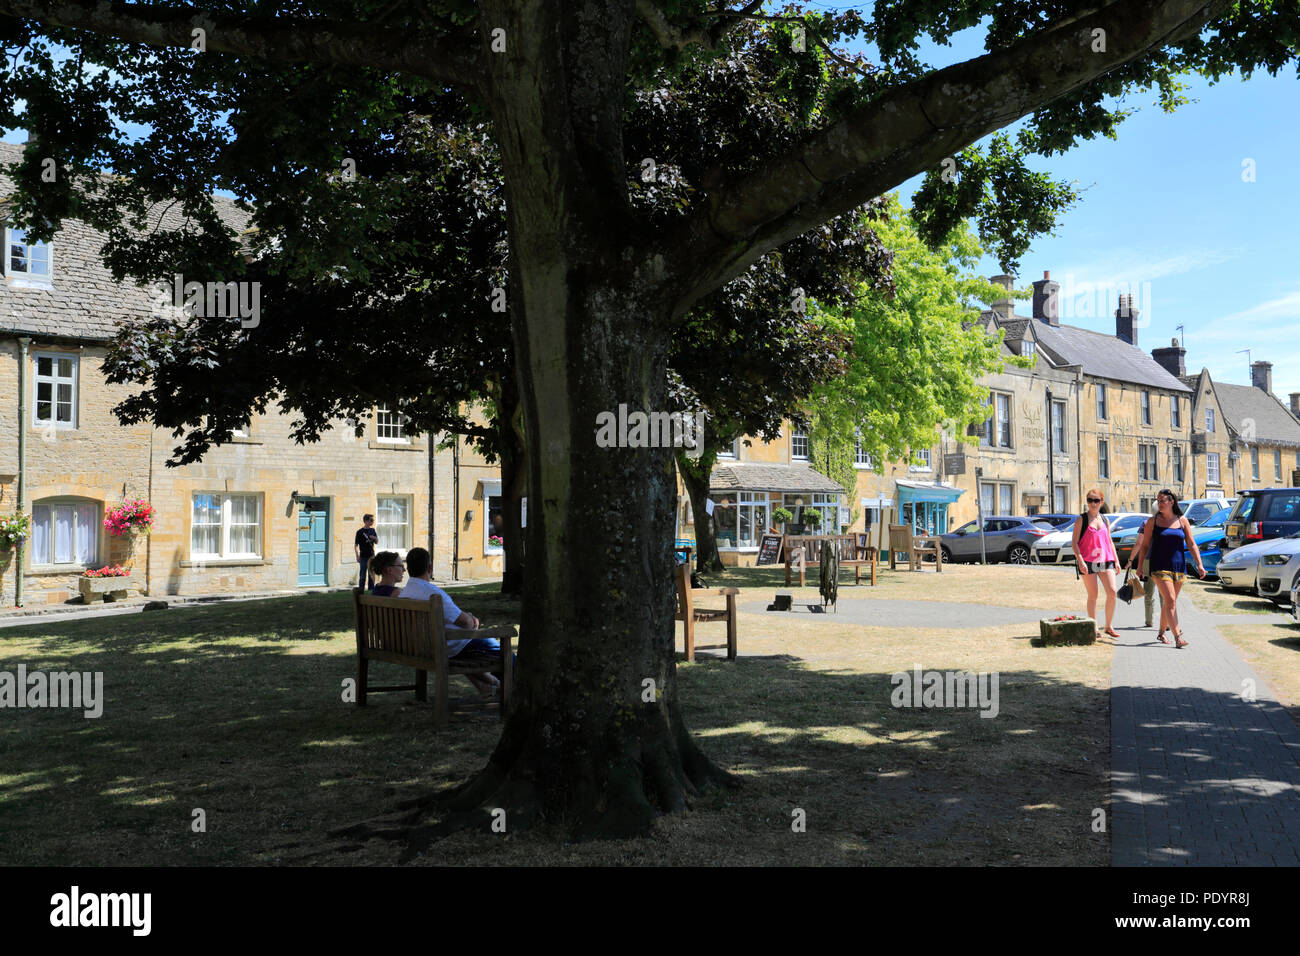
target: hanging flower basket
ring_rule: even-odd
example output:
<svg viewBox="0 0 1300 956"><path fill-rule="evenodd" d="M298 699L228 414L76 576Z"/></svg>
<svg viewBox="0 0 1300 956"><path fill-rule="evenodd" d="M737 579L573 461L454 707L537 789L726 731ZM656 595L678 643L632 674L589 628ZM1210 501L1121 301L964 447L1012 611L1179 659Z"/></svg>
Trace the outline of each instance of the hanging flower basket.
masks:
<svg viewBox="0 0 1300 956"><path fill-rule="evenodd" d="M143 499L127 500L121 505L106 511L103 523L104 527L109 534L116 537L127 535L149 534L152 529L155 511L152 505Z"/></svg>
<svg viewBox="0 0 1300 956"><path fill-rule="evenodd" d="M21 546L21 542L29 536L31 519L29 515L19 512L0 516L0 554L10 554L16 548Z"/></svg>

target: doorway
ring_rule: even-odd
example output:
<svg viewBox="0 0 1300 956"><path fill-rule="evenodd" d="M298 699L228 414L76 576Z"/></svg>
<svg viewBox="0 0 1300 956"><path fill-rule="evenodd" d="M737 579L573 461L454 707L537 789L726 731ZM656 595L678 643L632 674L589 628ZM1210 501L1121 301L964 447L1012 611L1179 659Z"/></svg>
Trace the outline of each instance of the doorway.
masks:
<svg viewBox="0 0 1300 956"><path fill-rule="evenodd" d="M322 498L300 498L298 502L298 586L323 586L327 584L329 528L329 500Z"/></svg>

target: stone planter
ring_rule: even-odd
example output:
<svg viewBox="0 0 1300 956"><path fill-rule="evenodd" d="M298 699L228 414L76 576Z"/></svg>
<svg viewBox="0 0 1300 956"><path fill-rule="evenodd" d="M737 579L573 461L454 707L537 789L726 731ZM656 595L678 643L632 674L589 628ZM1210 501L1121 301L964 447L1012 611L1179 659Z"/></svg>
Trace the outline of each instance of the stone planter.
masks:
<svg viewBox="0 0 1300 956"><path fill-rule="evenodd" d="M114 600L121 600L126 598L130 590L135 587L135 575L131 574L126 576L92 578L83 576L78 579L80 592L82 596L83 603L91 603L97 600L101 601Z"/></svg>
<svg viewBox="0 0 1300 956"><path fill-rule="evenodd" d="M1035 645L1039 646L1090 645L1096 642L1097 628L1095 620L1088 618L1072 620L1053 621L1049 619L1040 619L1040 636Z"/></svg>

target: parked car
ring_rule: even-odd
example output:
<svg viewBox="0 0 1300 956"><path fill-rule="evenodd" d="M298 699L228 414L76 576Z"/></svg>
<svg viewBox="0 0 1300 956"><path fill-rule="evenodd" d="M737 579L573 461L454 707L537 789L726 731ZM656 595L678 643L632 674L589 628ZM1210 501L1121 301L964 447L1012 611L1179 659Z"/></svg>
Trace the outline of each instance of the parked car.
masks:
<svg viewBox="0 0 1300 956"><path fill-rule="evenodd" d="M1204 498L1180 501L1180 508L1191 524L1198 526L1203 526L1205 522L1222 511L1229 511L1235 502L1237 498Z"/></svg>
<svg viewBox="0 0 1300 956"><path fill-rule="evenodd" d="M1193 527L1193 537L1201 554L1207 575L1215 573L1221 553L1219 542L1223 539L1224 528L1230 509L1225 508L1208 518L1201 525ZM1116 552L1122 565L1127 563L1141 533L1143 524L1115 537ZM1189 550L1184 546L1184 561L1190 567L1194 565Z"/></svg>
<svg viewBox="0 0 1300 956"><path fill-rule="evenodd" d="M1295 541L1291 554L1284 550L1265 554L1260 558L1257 568L1256 593L1259 597L1268 599L1278 603L1291 601L1295 585L1300 582L1300 532L1281 541Z"/></svg>
<svg viewBox="0 0 1300 956"><path fill-rule="evenodd" d="M1291 604L1290 615L1294 623L1300 624L1300 580L1298 580L1291 586Z"/></svg>
<svg viewBox="0 0 1300 956"><path fill-rule="evenodd" d="M984 548L988 561L1005 561L1016 564L1029 564L1031 543L1052 532L1052 525L1035 517L991 516L984 519ZM980 560L981 552L979 521L971 521L952 532L940 536L944 563Z"/></svg>
<svg viewBox="0 0 1300 956"><path fill-rule="evenodd" d="M1242 491L1227 520L1223 542L1227 548L1234 549L1259 541L1284 537L1300 530L1300 488L1268 488Z"/></svg>
<svg viewBox="0 0 1300 956"><path fill-rule="evenodd" d="M1078 514L1039 514L1027 516L1030 520L1037 522L1046 522L1052 525L1054 530L1061 530L1067 525L1072 526L1073 522L1078 518Z"/></svg>
<svg viewBox="0 0 1300 956"><path fill-rule="evenodd" d="M1072 521L1058 530L1038 540L1031 549L1031 563L1046 564L1074 564L1075 558L1071 545L1073 538L1074 525ZM1116 512L1102 516L1110 523L1112 538L1132 528L1140 529L1141 525L1148 516L1140 513Z"/></svg>
<svg viewBox="0 0 1300 956"><path fill-rule="evenodd" d="M1218 565L1219 584L1226 589L1252 592L1256 590L1261 559L1267 555L1282 554L1288 557L1300 550L1300 532L1284 538L1276 538L1255 542L1235 549L1223 555Z"/></svg>

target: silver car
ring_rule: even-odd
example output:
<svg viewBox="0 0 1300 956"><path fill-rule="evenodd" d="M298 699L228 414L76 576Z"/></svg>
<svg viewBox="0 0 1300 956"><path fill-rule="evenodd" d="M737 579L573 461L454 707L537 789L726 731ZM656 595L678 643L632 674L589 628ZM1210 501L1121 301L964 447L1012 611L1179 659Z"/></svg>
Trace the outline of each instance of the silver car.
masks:
<svg viewBox="0 0 1300 956"><path fill-rule="evenodd" d="M1240 547L1228 552L1220 561L1217 569L1221 587L1233 590L1255 591L1257 586L1261 560L1268 555L1285 555L1282 564L1272 563L1270 569L1277 568L1280 575L1280 569L1295 554L1300 550L1300 534L1287 537L1264 540Z"/></svg>
<svg viewBox="0 0 1300 956"><path fill-rule="evenodd" d="M1256 593L1259 597L1282 603L1290 600L1295 583L1300 582L1300 533L1289 538L1279 540L1292 542L1292 549L1290 553L1284 550L1265 554L1260 558L1257 568Z"/></svg>

